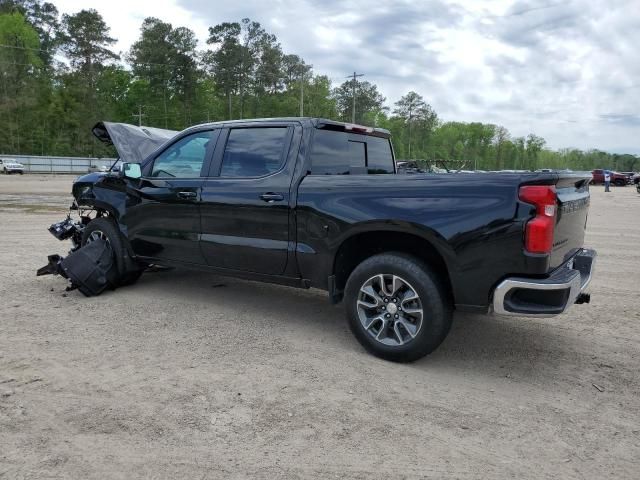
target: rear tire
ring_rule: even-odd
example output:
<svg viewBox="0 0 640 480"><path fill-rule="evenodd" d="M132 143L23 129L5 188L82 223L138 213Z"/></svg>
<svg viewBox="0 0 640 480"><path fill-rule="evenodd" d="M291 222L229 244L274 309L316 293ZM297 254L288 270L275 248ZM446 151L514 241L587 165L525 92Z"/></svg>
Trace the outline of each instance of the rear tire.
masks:
<svg viewBox="0 0 640 480"><path fill-rule="evenodd" d="M615 184L615 185L620 187L625 186L626 186L626 182L624 180L618 179L614 182Z"/></svg>
<svg viewBox="0 0 640 480"><path fill-rule="evenodd" d="M386 253L370 257L357 266L351 274L346 285L344 299L349 326L354 335L365 349L374 355L387 360L399 362L411 362L423 357L436 349L448 334L452 321L452 307L443 282L427 265L417 258L401 253Z"/></svg>
<svg viewBox="0 0 640 480"><path fill-rule="evenodd" d="M117 286L123 286L130 285L136 282L143 272L142 268L135 270L127 270L125 260L128 255L122 236L114 222L108 218L102 217L93 219L85 228L82 237L81 246L83 246L95 238L103 238L110 244L115 258L115 264L118 271L118 275Z"/></svg>

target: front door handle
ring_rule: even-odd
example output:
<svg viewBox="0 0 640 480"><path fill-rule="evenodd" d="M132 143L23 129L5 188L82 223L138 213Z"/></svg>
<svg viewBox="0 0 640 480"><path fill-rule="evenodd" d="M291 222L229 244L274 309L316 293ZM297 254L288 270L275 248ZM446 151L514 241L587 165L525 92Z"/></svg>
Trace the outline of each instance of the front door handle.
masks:
<svg viewBox="0 0 640 480"><path fill-rule="evenodd" d="M283 195L278 193L269 192L267 193L261 194L260 197L263 201L270 203L277 201L281 201L285 199Z"/></svg>
<svg viewBox="0 0 640 480"><path fill-rule="evenodd" d="M177 193L177 196L181 199L188 200L192 200L196 198L197 197L197 193L192 191L181 191Z"/></svg>

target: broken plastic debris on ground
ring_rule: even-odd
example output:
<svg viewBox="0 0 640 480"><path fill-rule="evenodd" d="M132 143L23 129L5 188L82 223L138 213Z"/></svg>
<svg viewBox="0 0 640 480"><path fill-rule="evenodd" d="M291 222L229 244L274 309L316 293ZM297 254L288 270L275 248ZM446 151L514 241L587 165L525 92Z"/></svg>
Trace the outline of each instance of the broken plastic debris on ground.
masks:
<svg viewBox="0 0 640 480"><path fill-rule="evenodd" d="M49 274L61 276L69 280L70 284L67 290L77 289L87 297L101 294L105 289L114 289L116 285L117 270L112 249L108 242L103 239L97 239L80 247L79 235L80 237L82 225L74 222L69 217L65 220L52 225L49 230L58 240L72 239L74 246L67 257L54 254L48 256L48 264L37 270L36 275L40 276Z"/></svg>

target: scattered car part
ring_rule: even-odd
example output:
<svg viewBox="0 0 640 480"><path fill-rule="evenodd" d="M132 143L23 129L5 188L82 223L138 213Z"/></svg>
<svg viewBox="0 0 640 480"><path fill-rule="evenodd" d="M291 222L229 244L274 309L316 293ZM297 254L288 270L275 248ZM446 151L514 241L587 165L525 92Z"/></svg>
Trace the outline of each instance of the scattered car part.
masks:
<svg viewBox="0 0 640 480"><path fill-rule="evenodd" d="M112 289L116 288L117 272L113 252L110 245L106 240L99 238L72 252L65 258L53 254L48 257L49 263L37 271L37 276L49 274L58 274L69 280L72 284L67 290L77 289L87 297L98 295L107 289Z"/></svg>
<svg viewBox="0 0 640 480"><path fill-rule="evenodd" d="M61 241L71 239L73 244L73 250L77 249L81 244L82 234L85 226L82 222L76 222L71 219L69 214L66 219L51 225L48 230L54 237Z"/></svg>

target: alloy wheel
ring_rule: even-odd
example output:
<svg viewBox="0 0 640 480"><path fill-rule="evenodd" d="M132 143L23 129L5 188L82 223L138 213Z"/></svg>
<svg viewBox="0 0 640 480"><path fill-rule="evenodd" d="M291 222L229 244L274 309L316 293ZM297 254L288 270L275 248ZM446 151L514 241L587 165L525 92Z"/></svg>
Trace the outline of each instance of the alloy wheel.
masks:
<svg viewBox="0 0 640 480"><path fill-rule="evenodd" d="M390 274L379 274L370 278L361 286L357 301L357 311L359 319L365 331L377 341L387 346L401 346L413 340L419 332L422 326L424 314L422 302L415 288L406 280L398 275Z"/></svg>

